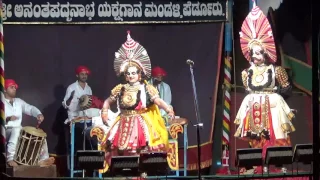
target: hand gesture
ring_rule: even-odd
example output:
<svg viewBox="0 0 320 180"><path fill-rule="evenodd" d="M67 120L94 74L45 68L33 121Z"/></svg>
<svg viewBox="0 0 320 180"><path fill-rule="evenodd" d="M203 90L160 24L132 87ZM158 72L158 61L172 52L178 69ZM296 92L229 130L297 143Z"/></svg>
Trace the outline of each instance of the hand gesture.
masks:
<svg viewBox="0 0 320 180"><path fill-rule="evenodd" d="M38 122L40 123L44 120L44 116L41 114L40 113L37 117Z"/></svg>
<svg viewBox="0 0 320 180"><path fill-rule="evenodd" d="M174 111L173 110L169 112L168 115L170 119L174 119L175 117Z"/></svg>
<svg viewBox="0 0 320 180"><path fill-rule="evenodd" d="M74 96L75 90L72 91L70 96L66 102L66 105L69 106L71 102L71 100L72 100Z"/></svg>

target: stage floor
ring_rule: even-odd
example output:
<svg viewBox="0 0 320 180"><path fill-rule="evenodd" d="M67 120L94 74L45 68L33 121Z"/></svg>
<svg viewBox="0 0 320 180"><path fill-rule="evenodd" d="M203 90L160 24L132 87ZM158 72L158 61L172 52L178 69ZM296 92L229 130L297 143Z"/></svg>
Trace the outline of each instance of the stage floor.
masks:
<svg viewBox="0 0 320 180"><path fill-rule="evenodd" d="M302 172L298 174L297 173L277 174L269 174L260 175L262 174L246 175L239 175L241 176L235 175L205 175L201 176L201 179L226 179L224 180L231 179L265 179L294 180L307 180L312 179L312 174L310 173L302 173ZM144 179L166 179L170 180L181 179L198 179L198 176L188 176L184 177L182 176L178 177L168 176L151 176L153 177L148 177ZM55 178L36 178L37 180L54 179L61 179L70 180L77 179L81 180L85 179L92 180L98 180L99 178L94 178L86 177L85 178L79 177L72 178L68 177L59 177ZM134 179L139 180L137 179L142 179L144 178L136 177L103 177L105 178L100 178L101 179L105 180L128 179ZM3 180L7 180L5 179L12 180L16 179L15 180L21 179L19 180L26 179L30 179L30 176L29 178L17 177L11 177L3 175L2 175L0 179Z"/></svg>

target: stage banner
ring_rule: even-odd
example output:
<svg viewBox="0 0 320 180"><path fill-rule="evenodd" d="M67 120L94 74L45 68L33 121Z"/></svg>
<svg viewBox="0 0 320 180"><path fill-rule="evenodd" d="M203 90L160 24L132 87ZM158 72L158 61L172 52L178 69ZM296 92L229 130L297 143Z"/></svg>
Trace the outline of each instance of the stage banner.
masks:
<svg viewBox="0 0 320 180"><path fill-rule="evenodd" d="M227 0L209 0L191 1L175 0L171 1L155 0L148 1L128 0L117 1L115 0L104 1L100 0L45 0L3 0L3 19L5 24L90 24L122 24L157 23L185 23L208 22L226 21L227 17L226 8Z"/></svg>

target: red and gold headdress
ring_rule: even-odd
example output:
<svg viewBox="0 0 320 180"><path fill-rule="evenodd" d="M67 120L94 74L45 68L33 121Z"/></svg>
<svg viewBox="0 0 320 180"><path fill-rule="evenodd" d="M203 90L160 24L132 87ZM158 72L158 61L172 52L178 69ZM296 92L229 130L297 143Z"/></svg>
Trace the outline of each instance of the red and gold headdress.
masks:
<svg viewBox="0 0 320 180"><path fill-rule="evenodd" d="M260 45L268 55L270 59L273 63L277 61L277 56L274 38L270 24L267 18L256 4L254 2L253 8L244 21L241 28L240 37L240 42L242 51L245 57L248 61L251 61L250 52L251 49L253 45Z"/></svg>
<svg viewBox="0 0 320 180"><path fill-rule="evenodd" d="M150 59L145 48L137 42L132 39L130 35L130 31L129 30L127 36L127 40L120 48L115 54L114 66L114 70L115 70L118 77L121 73L125 71L126 67L131 64L133 64L137 66L144 72L147 77L150 77L151 73L151 64Z"/></svg>

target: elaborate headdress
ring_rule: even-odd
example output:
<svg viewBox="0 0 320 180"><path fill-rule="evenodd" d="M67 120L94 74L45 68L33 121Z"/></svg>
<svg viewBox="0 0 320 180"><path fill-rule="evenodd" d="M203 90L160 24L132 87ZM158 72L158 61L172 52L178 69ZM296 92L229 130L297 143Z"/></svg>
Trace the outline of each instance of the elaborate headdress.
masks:
<svg viewBox="0 0 320 180"><path fill-rule="evenodd" d="M242 51L245 57L248 61L251 61L250 51L253 45L259 45L263 48L264 52L268 54L269 57L272 62L276 62L277 60L277 56L275 44L273 35L271 27L269 22L267 18L260 9L254 2L253 7L251 11L246 18L243 23L241 28L240 37L240 42Z"/></svg>
<svg viewBox="0 0 320 180"><path fill-rule="evenodd" d="M145 48L137 42L132 39L130 35L130 31L127 31L127 40L120 48L115 54L114 66L114 70L115 70L118 77L121 73L125 71L126 67L131 64L133 64L141 69L147 77L150 77L151 73L151 66L150 59Z"/></svg>

